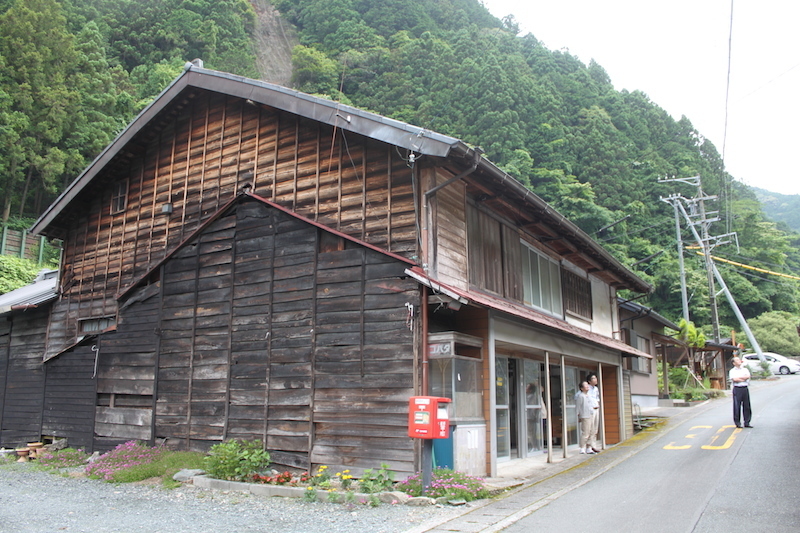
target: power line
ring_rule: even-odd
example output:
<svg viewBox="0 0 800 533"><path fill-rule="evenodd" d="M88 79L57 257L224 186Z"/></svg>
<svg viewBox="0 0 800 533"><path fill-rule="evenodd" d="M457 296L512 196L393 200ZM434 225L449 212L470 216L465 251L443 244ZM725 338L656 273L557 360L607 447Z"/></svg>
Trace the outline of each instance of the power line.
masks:
<svg viewBox="0 0 800 533"><path fill-rule="evenodd" d="M796 280L800 280L800 277L782 273L772 271L744 264L721 258L716 256L710 255L711 259L715 261L719 261L743 268L753 270L759 272L777 276ZM704 255L703 252L696 252L697 255Z"/></svg>

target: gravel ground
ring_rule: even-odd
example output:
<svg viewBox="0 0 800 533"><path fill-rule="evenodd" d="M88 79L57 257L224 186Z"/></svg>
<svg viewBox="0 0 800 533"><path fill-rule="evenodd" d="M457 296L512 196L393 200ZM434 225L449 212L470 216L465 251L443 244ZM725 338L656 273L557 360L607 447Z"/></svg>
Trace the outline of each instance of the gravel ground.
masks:
<svg viewBox="0 0 800 533"><path fill-rule="evenodd" d="M297 499L260 497L238 492L203 490L188 484L169 490L149 483L114 485L96 480L43 471L29 463L0 463L0 533L109 533L113 532L132 533L215 533L238 532L325 533L345 532L352 533L397 533L430 521L436 521L459 514L463 509L437 506L421 507L383 504L374 508L363 505L308 503Z"/></svg>

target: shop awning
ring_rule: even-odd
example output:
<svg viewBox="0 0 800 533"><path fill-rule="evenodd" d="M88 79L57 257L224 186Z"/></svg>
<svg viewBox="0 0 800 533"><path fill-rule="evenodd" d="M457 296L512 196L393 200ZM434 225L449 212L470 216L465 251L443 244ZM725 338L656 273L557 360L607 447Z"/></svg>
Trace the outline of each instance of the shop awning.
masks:
<svg viewBox="0 0 800 533"><path fill-rule="evenodd" d="M621 352L623 356L632 356L653 359L652 355L632 347L621 341L588 331L523 305L512 302L486 293L461 289L443 283L430 277L419 267L407 268L405 273L437 293L443 294L462 304L473 304L509 314L518 317L560 333L610 349Z"/></svg>

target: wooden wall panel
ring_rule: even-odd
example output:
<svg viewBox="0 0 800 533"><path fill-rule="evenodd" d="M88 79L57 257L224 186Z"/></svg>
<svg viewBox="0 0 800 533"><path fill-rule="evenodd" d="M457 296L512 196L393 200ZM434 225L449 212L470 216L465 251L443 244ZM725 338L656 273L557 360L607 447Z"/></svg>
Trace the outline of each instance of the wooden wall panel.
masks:
<svg viewBox="0 0 800 533"><path fill-rule="evenodd" d="M44 368L42 362L42 357L48 312L47 307L13 314L11 328L8 341L8 356L5 377L5 392L3 406L2 423L0 430L0 445L7 447L18 447L27 443L39 441L42 435L42 418L44 406Z"/></svg>
<svg viewBox="0 0 800 533"><path fill-rule="evenodd" d="M11 327L12 325L11 318L5 318L0 321L0 430L3 426L3 418L7 379L7 375L9 364L9 348L11 336ZM1 438L2 433L0 433Z"/></svg>
<svg viewBox="0 0 800 533"><path fill-rule="evenodd" d="M349 469L357 473L386 461L397 472L414 472L413 441L405 437L408 399L413 393L413 334L406 324L408 310L404 303L419 305L419 289L415 282L403 278L404 266L372 251L354 248L320 254L318 266L314 404L314 441L311 459L312 464L327 464L336 469Z"/></svg>
<svg viewBox="0 0 800 533"><path fill-rule="evenodd" d="M42 428L41 432L43 436L52 436L66 439L70 447L93 451L93 437L96 394L94 374L95 352L91 350L92 344L85 344L72 349L45 363L46 376Z"/></svg>
<svg viewBox="0 0 800 533"><path fill-rule="evenodd" d="M115 316L114 296L144 274L235 195L244 184L254 184L254 191L310 218L394 252L410 255L416 254L415 210L411 176L412 170L393 147L264 106L247 105L243 100L215 93L198 91L178 112L144 131L126 154L129 162L97 177L97 188L76 203L78 222L67 230L65 244L64 279L73 279L64 292L65 301L53 316L53 327L48 339L48 354L52 356L78 336L75 321L91 313ZM127 180L127 207L123 213L110 214L111 192L119 180ZM173 206L171 215L161 212L166 204ZM98 300L86 308L82 304Z"/></svg>
<svg viewBox="0 0 800 533"><path fill-rule="evenodd" d="M619 367L602 366L602 382L601 387L603 404L604 428L605 439L607 444L616 444L620 442L622 433L620 424L621 416L617 373Z"/></svg>
<svg viewBox="0 0 800 533"><path fill-rule="evenodd" d="M157 334L160 305L160 283L141 288L130 295L120 311L116 331L100 336L98 344L100 352L97 373L97 409L94 415L94 448L99 451L110 449L120 443L130 440L142 440L154 444L152 431L153 397L155 390L155 370L159 339Z"/></svg>
<svg viewBox="0 0 800 533"><path fill-rule="evenodd" d="M339 251L318 252L319 229L252 200L243 201L165 264L155 422L155 438L164 438L183 447L203 449L224 438L261 439L277 464L308 469L322 463L358 471L387 462L398 472L410 473L415 470L413 444L405 436L408 397L413 393L413 334L407 326L408 304L419 305L419 285L404 275L406 265L376 252L342 241Z"/></svg>
<svg viewBox="0 0 800 533"><path fill-rule="evenodd" d="M466 211L466 185L460 181L451 184L437 191L435 199L436 207L436 240L438 244L435 251L437 274L442 281L464 289L468 288L467 230ZM450 176L442 176L437 178L439 182L444 182Z"/></svg>

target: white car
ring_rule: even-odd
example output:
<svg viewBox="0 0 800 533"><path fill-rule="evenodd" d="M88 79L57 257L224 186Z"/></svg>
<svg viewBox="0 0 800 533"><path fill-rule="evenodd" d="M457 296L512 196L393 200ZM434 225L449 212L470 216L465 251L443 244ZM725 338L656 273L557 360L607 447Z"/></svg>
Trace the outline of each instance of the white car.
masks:
<svg viewBox="0 0 800 533"><path fill-rule="evenodd" d="M772 352L763 352L764 357L768 363L773 374L792 374L800 372L800 362ZM742 356L743 364L747 365L751 372L761 370L760 360L757 354L747 354Z"/></svg>

